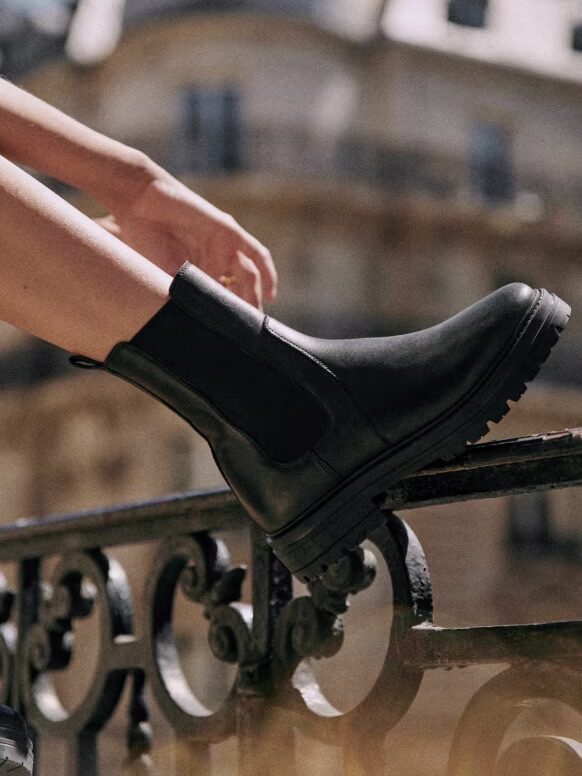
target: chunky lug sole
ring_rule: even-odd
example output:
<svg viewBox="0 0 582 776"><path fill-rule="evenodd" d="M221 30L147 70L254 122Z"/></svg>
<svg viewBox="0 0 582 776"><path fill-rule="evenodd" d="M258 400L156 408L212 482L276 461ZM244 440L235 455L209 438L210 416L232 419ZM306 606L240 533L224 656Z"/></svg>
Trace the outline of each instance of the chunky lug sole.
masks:
<svg viewBox="0 0 582 776"><path fill-rule="evenodd" d="M488 432L488 422L499 422L509 410L508 400L517 401L526 389L526 383L533 379L557 342L570 317L570 307L555 295L541 289L516 333L496 363L461 401L438 419L401 443L388 449L357 471L307 513L269 537L274 552L299 579L309 581L323 574L329 566L366 539L384 518L378 507L383 491L401 479L438 460L449 460L462 452L467 442L475 442Z"/></svg>
<svg viewBox="0 0 582 776"><path fill-rule="evenodd" d="M24 753L14 743L5 741L0 738L0 776L4 776L10 774L14 774L14 776L32 776L33 770L33 763L32 746L29 742L28 752Z"/></svg>

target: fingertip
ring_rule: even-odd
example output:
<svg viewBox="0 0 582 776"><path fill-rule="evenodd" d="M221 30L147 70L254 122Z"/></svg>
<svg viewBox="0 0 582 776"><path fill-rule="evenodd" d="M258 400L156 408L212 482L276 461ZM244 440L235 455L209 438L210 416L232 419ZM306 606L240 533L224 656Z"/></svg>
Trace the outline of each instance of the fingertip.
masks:
<svg viewBox="0 0 582 776"><path fill-rule="evenodd" d="M278 284L277 279L275 279L271 286L270 291L270 296L269 301L273 302L274 301L276 300L278 292Z"/></svg>
<svg viewBox="0 0 582 776"><path fill-rule="evenodd" d="M239 296L260 312L263 312L263 307L261 298L256 294L252 293L246 294L242 292L239 294Z"/></svg>

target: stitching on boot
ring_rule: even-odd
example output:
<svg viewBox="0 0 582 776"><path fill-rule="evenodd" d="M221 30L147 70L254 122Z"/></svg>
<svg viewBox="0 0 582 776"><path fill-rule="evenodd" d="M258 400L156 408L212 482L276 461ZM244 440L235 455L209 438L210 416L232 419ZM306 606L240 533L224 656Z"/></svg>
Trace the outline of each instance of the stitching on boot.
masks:
<svg viewBox="0 0 582 776"><path fill-rule="evenodd" d="M310 453L312 460L316 463L330 475L337 479L339 482L343 479L341 474L337 471L324 459L315 451L313 449Z"/></svg>
<svg viewBox="0 0 582 776"><path fill-rule="evenodd" d="M335 379L338 380L337 375L325 364L316 357L311 354L294 343L291 342L281 335L273 330L269 324L270 319L267 315L262 326L268 331L268 333L286 345L292 348L306 357L311 361L315 363L322 368Z"/></svg>

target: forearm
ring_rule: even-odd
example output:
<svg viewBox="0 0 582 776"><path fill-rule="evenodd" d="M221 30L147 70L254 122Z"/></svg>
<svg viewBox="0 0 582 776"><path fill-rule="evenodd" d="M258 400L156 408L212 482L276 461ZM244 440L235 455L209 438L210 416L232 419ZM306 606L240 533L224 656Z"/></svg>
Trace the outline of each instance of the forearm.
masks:
<svg viewBox="0 0 582 776"><path fill-rule="evenodd" d="M5 80L0 79L0 153L12 160L67 183L91 195L109 209L113 209L121 202L132 202L155 176L157 168L143 153L107 137L87 127Z"/></svg>
<svg viewBox="0 0 582 776"><path fill-rule="evenodd" d="M0 318L66 349L102 359L117 341L131 337L164 302L171 278L120 241L112 237L91 220L11 162L0 158L0 270L2 277L0 288Z"/></svg>

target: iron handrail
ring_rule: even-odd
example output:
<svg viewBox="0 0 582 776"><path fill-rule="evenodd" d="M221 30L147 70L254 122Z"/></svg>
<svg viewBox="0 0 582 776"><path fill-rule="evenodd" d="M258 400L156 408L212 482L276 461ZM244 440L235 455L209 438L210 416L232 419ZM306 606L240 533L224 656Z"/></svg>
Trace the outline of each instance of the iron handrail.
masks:
<svg viewBox="0 0 582 776"><path fill-rule="evenodd" d="M563 431L472 445L459 457L448 463L430 466L404 479L386 491L382 505L385 510L407 510L420 507L582 485L582 427ZM0 526L0 560L9 561L44 555L55 549L85 549L97 546L113 546L203 530L210 522L215 530L244 529L248 524L244 511L228 488L223 487L212 490L174 494L136 503L39 518L25 518Z"/></svg>
<svg viewBox="0 0 582 776"><path fill-rule="evenodd" d="M68 740L65 776L99 776L98 740L129 682L127 774L155 773L149 754L152 742L146 686L181 742L175 754L179 774L211 776L210 744L237 736L240 776L293 776L295 751L293 730L343 749L345 774L352 776L384 772L384 737L406 714L417 695L426 669L504 662L510 667L485 685L466 708L453 739L447 776L493 776L498 759L508 758L526 773L532 744L501 752L504 731L531 700L560 701L582 714L582 621L447 629L433 623L431 582L423 549L410 527L393 512L425 506L582 485L582 428L565 431L469 446L452 462L434 464L394 485L383 495L384 520L369 537L378 554L357 548L307 587L306 595L294 596L291 577L273 555L264 535L248 521L231 491L226 488L167 496L139 503L42 518L26 518L0 527L0 561L17 563L19 584L14 592L0 575L0 701L22 710L42 741L55 736ZM350 597L372 585L378 556L385 561L391 578L393 611L385 660L373 687L353 710L341 714L325 697L306 659L337 654L343 643L342 617ZM237 678L227 698L215 712L205 708L190 688L182 670L172 628L174 596L179 588L191 603L202 607L209 625L208 641L215 658L238 665ZM73 653L76 621L97 613L99 665L85 697L71 713L62 706L52 677L69 666ZM105 548L159 540L139 608L135 608L123 567ZM242 597L246 568L231 565L222 532L234 531L250 534L251 604ZM536 747L561 747L580 766L582 745L559 736L534 742ZM43 573L43 560L59 557L48 581Z"/></svg>

